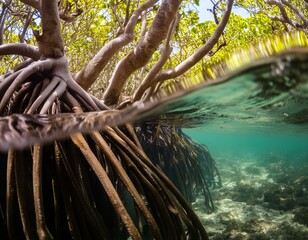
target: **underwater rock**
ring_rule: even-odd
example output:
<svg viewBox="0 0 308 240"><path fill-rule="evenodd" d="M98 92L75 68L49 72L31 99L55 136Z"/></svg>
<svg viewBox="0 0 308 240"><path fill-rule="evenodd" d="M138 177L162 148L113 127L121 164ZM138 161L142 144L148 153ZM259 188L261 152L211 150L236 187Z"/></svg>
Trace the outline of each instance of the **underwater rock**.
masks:
<svg viewBox="0 0 308 240"><path fill-rule="evenodd" d="M264 205L269 208L271 208L277 210L284 210L284 211L293 209L295 205L295 203L294 199L290 198L282 198L278 196L280 195L272 194L272 195L268 193L264 195L266 197L264 201L268 204Z"/></svg>
<svg viewBox="0 0 308 240"><path fill-rule="evenodd" d="M308 207L308 197L306 196L304 197L300 197L295 199L295 203L299 206L304 206Z"/></svg>
<svg viewBox="0 0 308 240"><path fill-rule="evenodd" d="M261 173L260 168L253 166L247 166L245 169L245 170L248 174L259 175Z"/></svg>
<svg viewBox="0 0 308 240"><path fill-rule="evenodd" d="M269 202L277 204L279 203L279 198L274 192L268 191L264 193L264 197L263 198L264 202Z"/></svg>
<svg viewBox="0 0 308 240"><path fill-rule="evenodd" d="M308 176L302 176L298 177L295 181L296 184L301 186L305 188L308 188Z"/></svg>
<svg viewBox="0 0 308 240"><path fill-rule="evenodd" d="M234 230L232 231L228 234L226 239L235 240L247 240L249 239L247 234L242 232L239 232Z"/></svg>
<svg viewBox="0 0 308 240"><path fill-rule="evenodd" d="M291 180L291 178L288 174L282 173L284 174L280 174L272 177L273 179L273 181L277 182L275 183L285 184L289 184Z"/></svg>
<svg viewBox="0 0 308 240"><path fill-rule="evenodd" d="M289 210L294 208L295 206L295 202L294 198L290 197L286 197L288 198L280 198L279 201L279 205L280 209L285 210Z"/></svg>
<svg viewBox="0 0 308 240"><path fill-rule="evenodd" d="M223 187L211 192L216 207L213 213L206 215L198 208L197 212L202 217L202 222L207 228L211 240L232 240L236 239L259 240L308 240L308 227L307 222L308 210L308 174L306 157L297 161L297 157L283 156L279 153L277 156L270 153L268 155L254 156L248 155L236 157L231 154L224 153L215 158L220 171L223 183ZM268 161L273 158L273 162ZM200 206L203 200L200 200Z"/></svg>
<svg viewBox="0 0 308 240"><path fill-rule="evenodd" d="M239 182L237 185L233 190L233 191L231 194L231 196L232 200L240 202L245 202L248 204L258 204L259 202L259 200L262 196L262 192L256 188L250 185L243 183Z"/></svg>
<svg viewBox="0 0 308 240"><path fill-rule="evenodd" d="M285 221L280 224L277 225L276 228L271 229L268 233L268 235L270 235L272 239L281 240L307 240L308 238L308 231L299 232L297 228L295 228L295 226L286 221Z"/></svg>
<svg viewBox="0 0 308 240"><path fill-rule="evenodd" d="M251 233L249 240L271 240L270 236L266 235L267 234L257 233L253 233L252 235Z"/></svg>
<svg viewBox="0 0 308 240"><path fill-rule="evenodd" d="M279 210L284 210L284 211L293 209L297 206L308 206L308 197L307 199L308 194L305 192L305 188L303 188L300 186L295 186L291 183L290 185L276 185L272 186L269 190L265 191L263 197L263 201L267 203L267 207Z"/></svg>
<svg viewBox="0 0 308 240"><path fill-rule="evenodd" d="M308 226L308 207L302 207L298 209L297 209L294 216L294 221L295 221L301 224Z"/></svg>
<svg viewBox="0 0 308 240"><path fill-rule="evenodd" d="M297 207L308 207L308 192L307 188L308 184L308 176L298 176L296 171L288 174L281 174L276 176L272 178L275 182L280 184L275 184L270 187L264 191L263 200L266 204L267 207L274 209L286 211L291 210Z"/></svg>

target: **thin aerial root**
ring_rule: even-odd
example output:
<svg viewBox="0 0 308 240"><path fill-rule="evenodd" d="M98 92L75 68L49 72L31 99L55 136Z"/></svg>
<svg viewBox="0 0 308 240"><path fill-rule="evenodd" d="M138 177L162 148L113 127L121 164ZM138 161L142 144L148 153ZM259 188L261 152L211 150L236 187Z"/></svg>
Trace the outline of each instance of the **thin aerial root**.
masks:
<svg viewBox="0 0 308 240"><path fill-rule="evenodd" d="M0 86L0 94L4 94L5 91L6 93L7 88L11 85L15 78L20 74L22 70L17 70L19 71L14 72L11 74L7 76L5 76L5 77L0 83L1 83ZM2 98L3 100L3 97Z"/></svg>
<svg viewBox="0 0 308 240"><path fill-rule="evenodd" d="M198 164L198 166L195 172L198 174L200 179L201 179L202 183L202 187L203 195L205 199L205 203L207 207L209 213L213 212L215 209L214 204L212 198L210 194L210 191L207 182L204 177L202 173L201 169Z"/></svg>
<svg viewBox="0 0 308 240"><path fill-rule="evenodd" d="M75 111L77 109L79 110L77 111L83 112L82 109L81 105L79 103L76 99L69 91L65 91L62 98L62 101L66 104L72 109Z"/></svg>
<svg viewBox="0 0 308 240"><path fill-rule="evenodd" d="M93 134L92 132L92 137L101 150L106 156L110 161L117 173L120 178L130 193L139 208L143 214L150 227L153 232L155 239L162 239L162 235L161 237L160 231L151 213L140 195L124 169L111 149L107 143L103 138L98 132L94 132Z"/></svg>
<svg viewBox="0 0 308 240"><path fill-rule="evenodd" d="M60 200L62 200L61 197L59 182L59 178L57 177L54 177L52 183L52 188L54 205L54 209L55 215L54 219L55 225L55 239L60 239L60 236L63 228L62 226L62 222L61 215L63 211L62 207L64 207L63 201ZM57 167L57 163L59 163L60 159L60 151L58 147L57 142L55 142L54 147L54 165L56 169ZM57 169L54 170L54 175L56 176L56 171Z"/></svg>
<svg viewBox="0 0 308 240"><path fill-rule="evenodd" d="M32 191L30 192L26 190L30 189L32 190L32 187L26 185L32 185L30 180L30 182L29 182L27 176L26 176L28 172L27 169L30 166L27 166L28 162L24 161L15 161L18 159L23 159L25 157L20 154L26 154L23 152L16 152L16 156L14 164L15 172L15 177L17 193L19 209L20 216L23 227L23 230L27 240L35 239L34 232L33 234L33 229L35 229L35 224L32 213L32 206L34 206L33 199Z"/></svg>
<svg viewBox="0 0 308 240"><path fill-rule="evenodd" d="M138 155L142 160L143 161L139 164L145 165L155 173L158 177L163 182L176 198L177 200L185 211L188 216L194 224L195 228L199 229L200 233L202 239L208 239L208 237L207 233L204 228L197 216L191 208L188 202L187 202L179 191L170 180L160 169L155 166L142 150L138 149L138 147L124 134L120 131L116 133L125 141L120 141L123 143L127 144L127 149L131 149L137 153ZM110 134L114 137L116 137L116 135L113 131L109 131L108 134Z"/></svg>
<svg viewBox="0 0 308 240"><path fill-rule="evenodd" d="M90 95L92 99L99 108L101 110L109 110L111 109L100 100L96 98L96 97L89 94Z"/></svg>
<svg viewBox="0 0 308 240"><path fill-rule="evenodd" d="M138 148L138 146L130 139L119 129L118 128L114 128L114 131L111 132L115 132L122 140L126 144L134 151L139 155L148 160L147 162L151 164L154 168L156 168L150 160L146 155L142 149L143 148ZM116 134L112 133L113 136L116 136L114 135ZM109 129L111 129L110 127Z"/></svg>
<svg viewBox="0 0 308 240"><path fill-rule="evenodd" d="M28 111L39 96L41 91L42 91L43 82L41 81L40 81L36 83L34 88L31 94L31 96L28 102L27 106L24 111L24 113L29 113ZM33 113L32 111L31 115Z"/></svg>
<svg viewBox="0 0 308 240"><path fill-rule="evenodd" d="M14 81L8 88L4 94L4 95L0 103L0 112L2 112L9 100L15 90L30 76L35 73L41 71L49 70L52 68L53 64L54 61L52 60L47 59L47 60L35 62L35 63L30 65L22 70L20 74L16 77Z"/></svg>
<svg viewBox="0 0 308 240"><path fill-rule="evenodd" d="M155 202L156 200L159 204L159 209L163 209L163 211L160 210L161 216L165 224L169 225L169 232L173 233L173 237L176 233L174 229L174 225L171 219L169 214L167 214L168 210L167 208L163 208L166 206L166 199L163 200L164 197L161 191L162 189L152 175L155 174L143 161L139 158L140 154L134 152L131 147L127 145L126 140L122 139L118 134L119 133L126 137L126 135L122 133L119 129L114 129L118 132L116 132L111 128L107 128L106 133L108 135L120 146L119 151L124 159L128 162L127 165L134 168L139 177L144 180L145 175L151 186L154 186L154 191L153 189L152 194L155 198ZM125 152L130 155L128 158ZM134 167L136 163L139 167ZM136 171L136 169L140 169L140 171ZM149 187L149 185L146 186Z"/></svg>
<svg viewBox="0 0 308 240"><path fill-rule="evenodd" d="M14 156L15 154L13 150L8 151L7 162L7 170L6 177L7 175L6 186L6 218L8 233L10 239L16 239L15 222L14 220L16 215L14 206L16 193L16 189L14 177Z"/></svg>
<svg viewBox="0 0 308 240"><path fill-rule="evenodd" d="M97 212L93 210L87 196L85 196L78 180L77 179L68 159L65 153L65 151L61 144L57 142L55 142L55 151L60 153L58 153L59 162L60 161L62 161L62 163L65 168L72 185L74 188L84 209L84 216L87 217L93 226L94 229L96 229L96 234L102 238L103 239L110 239L110 237L107 237L108 235L107 229L103 221L100 221L97 215Z"/></svg>
<svg viewBox="0 0 308 240"><path fill-rule="evenodd" d="M28 114L32 114L36 111L37 111L43 101L45 101L59 82L58 79L53 79L48 85L46 88L41 88L44 89L37 98L27 112ZM50 81L46 79L48 82ZM44 78L43 83L45 80Z"/></svg>
<svg viewBox="0 0 308 240"><path fill-rule="evenodd" d="M193 230L189 233L192 234L191 239L199 239L199 236L195 235L197 234L196 231L198 231L195 227L193 223L192 218L191 220L185 211L185 207L184 209L181 204L177 201L177 199L173 193L159 177L155 174L153 174L153 177L155 180L163 190L164 194L165 193L168 200L169 201L168 206L169 210L180 217L187 227L187 228ZM182 228L178 228L177 231L186 231Z"/></svg>
<svg viewBox="0 0 308 240"><path fill-rule="evenodd" d="M5 114L10 114L14 112L19 112L26 103L27 96L28 97L29 97L31 90L31 83L27 82L28 83L23 84L18 91L19 92L14 93L13 97L11 98L9 103L5 110L7 110ZM3 114L2 112L1 114Z"/></svg>
<svg viewBox="0 0 308 240"><path fill-rule="evenodd" d="M46 113L51 106L54 102L56 99L61 97L65 91L67 86L66 82L62 81L60 78L56 77L54 78L59 79L60 82L57 87L53 90L51 94L47 99L44 104L40 112L42 113Z"/></svg>
<svg viewBox="0 0 308 240"><path fill-rule="evenodd" d="M33 179L33 190L34 206L36 218L36 228L39 239L43 240L48 239L52 239L52 236L49 231L45 223L45 217L43 200L42 179L42 156L43 150L42 146L38 145L34 145L33 150L33 174L32 172Z"/></svg>
<svg viewBox="0 0 308 240"><path fill-rule="evenodd" d="M32 59L29 58L24 61L18 64L14 67L14 70L15 72L19 70L23 69L27 67L34 62Z"/></svg>
<svg viewBox="0 0 308 240"><path fill-rule="evenodd" d="M66 178L65 174L61 160L59 155L57 155L56 159L55 157L56 162L56 166L57 176L58 176L61 193L62 200L64 204L66 217L69 230L70 233L73 240L74 239L81 240L82 238L79 228L71 201L70 191L68 185L67 176Z"/></svg>
<svg viewBox="0 0 308 240"><path fill-rule="evenodd" d="M69 80L67 80L68 87L75 93L77 94L89 104L93 110L97 111L100 110L98 106L95 103L91 96L81 87L76 83L74 79L70 77Z"/></svg>
<svg viewBox="0 0 308 240"><path fill-rule="evenodd" d="M174 236L177 234L174 230L174 225L169 214L168 215L168 210L165 203L163 199L165 197L161 194L160 187L157 187L157 183L152 181L154 179L141 172L134 162L135 161L138 160L136 155L130 153L129 157L119 145L118 151L121 157L126 163L134 173L139 182L144 186L147 192L145 193L148 202L152 201L151 207L153 212L155 211L158 216L161 223L161 227L160 231L164 237L162 238L167 238L168 234L164 233L168 230L169 236ZM146 168L147 174L150 174ZM136 159L134 161L132 159ZM157 208L154 207L157 206Z"/></svg>
<svg viewBox="0 0 308 240"><path fill-rule="evenodd" d="M127 211L113 185L106 172L96 157L91 150L88 144L82 135L83 134L77 133L79 134L72 135L71 138L75 144L81 151L85 157L95 174L98 178L105 190L110 199L111 203L118 214L121 218L130 236L136 240L140 239L141 240L141 236L139 232Z"/></svg>
<svg viewBox="0 0 308 240"><path fill-rule="evenodd" d="M84 100L86 99L84 99L79 95L73 92L69 92L71 91L73 90L69 89L70 90L66 91L70 93L71 96L74 96L75 100L79 103L80 106L83 106L80 108L86 111L95 111L95 109L90 105L89 104L89 103Z"/></svg>
<svg viewBox="0 0 308 240"><path fill-rule="evenodd" d="M131 136L134 141L134 142L137 146L139 149L143 149L143 148L135 132L135 131L130 123L126 123L128 124L125 124L125 126L127 130Z"/></svg>

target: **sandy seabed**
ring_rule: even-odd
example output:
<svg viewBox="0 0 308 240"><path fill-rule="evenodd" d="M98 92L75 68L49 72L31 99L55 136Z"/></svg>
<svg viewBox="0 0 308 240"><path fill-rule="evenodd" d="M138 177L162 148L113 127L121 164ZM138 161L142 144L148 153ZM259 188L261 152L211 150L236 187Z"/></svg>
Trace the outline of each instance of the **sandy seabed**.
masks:
<svg viewBox="0 0 308 240"><path fill-rule="evenodd" d="M205 213L204 200L199 196L193 204L193 206L206 228L211 240L308 240L308 160L306 156L298 156L297 159L288 159L270 154L263 156L256 156L247 154L247 156L236 157L227 155L216 158L216 162L222 178L223 187L211 190L212 197L216 208L214 212L210 214Z"/></svg>

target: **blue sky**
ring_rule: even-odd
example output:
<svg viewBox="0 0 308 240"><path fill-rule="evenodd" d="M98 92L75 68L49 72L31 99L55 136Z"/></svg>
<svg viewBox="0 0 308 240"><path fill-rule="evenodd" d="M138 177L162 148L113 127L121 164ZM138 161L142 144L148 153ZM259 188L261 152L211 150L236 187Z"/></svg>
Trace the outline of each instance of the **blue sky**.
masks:
<svg viewBox="0 0 308 240"><path fill-rule="evenodd" d="M200 0L200 6L197 8L199 12L199 16L201 21L209 20L213 20L213 14L206 9L211 9L213 5L212 4L210 0ZM249 14L246 10L241 8L237 8L233 7L232 12L238 15L240 15L244 17L248 17L249 15Z"/></svg>

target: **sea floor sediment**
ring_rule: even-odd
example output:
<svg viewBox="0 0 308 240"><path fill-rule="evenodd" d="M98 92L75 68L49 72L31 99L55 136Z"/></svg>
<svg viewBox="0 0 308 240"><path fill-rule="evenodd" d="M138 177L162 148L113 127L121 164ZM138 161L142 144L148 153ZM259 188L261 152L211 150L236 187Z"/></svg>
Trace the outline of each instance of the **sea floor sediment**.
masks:
<svg viewBox="0 0 308 240"><path fill-rule="evenodd" d="M193 206L203 223L209 234L211 240L308 240L308 159L298 157L297 161L272 154L265 156L257 156L247 154L239 157L224 155L215 160L220 171L223 183L223 187L211 190L215 206L215 211L210 214L205 213L203 199L197 196Z"/></svg>

